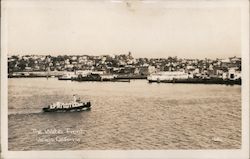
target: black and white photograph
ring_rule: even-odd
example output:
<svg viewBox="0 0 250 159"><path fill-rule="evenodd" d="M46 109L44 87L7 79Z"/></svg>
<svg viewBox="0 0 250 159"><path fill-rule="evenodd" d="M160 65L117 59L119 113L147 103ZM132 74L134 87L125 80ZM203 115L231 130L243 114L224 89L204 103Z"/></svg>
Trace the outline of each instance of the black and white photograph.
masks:
<svg viewBox="0 0 250 159"><path fill-rule="evenodd" d="M31 152L31 156L23 157L48 158L43 152L49 152L53 159L53 150L57 153L79 151L81 158L98 158L98 151L102 152L100 158L104 158L107 150L107 158L112 157L112 152L121 151L128 159L132 151L139 152L134 157L140 158L140 154L149 153L148 157L156 157L149 152L160 151L162 155L157 158L168 158L168 151L175 152L178 159L182 151L193 151L195 158L203 158L195 155L195 151L214 151L206 156L230 158L249 158L249 152L249 47L249 30L248 25L249 1L245 0L217 1L189 1L139 0L54 0L50 1L28 0L2 0L2 29L1 72L2 122L1 126L7 128L2 131L2 150L6 155L2 158L8 158L8 153L13 153L18 159L18 152L27 153ZM222 156L217 156L216 152L222 150ZM44 154L35 156L36 152ZM229 151L228 156L223 151ZM91 151L91 155L86 154ZM171 153L171 157L176 156Z"/></svg>

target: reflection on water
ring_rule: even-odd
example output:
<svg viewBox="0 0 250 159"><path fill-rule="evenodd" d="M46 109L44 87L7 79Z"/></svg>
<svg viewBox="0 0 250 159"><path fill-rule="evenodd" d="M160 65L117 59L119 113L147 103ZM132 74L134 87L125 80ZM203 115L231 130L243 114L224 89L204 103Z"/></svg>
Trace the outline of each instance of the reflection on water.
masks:
<svg viewBox="0 0 250 159"><path fill-rule="evenodd" d="M123 82L83 82L59 81L56 79L34 78L36 79L9 79L9 98L9 150L56 150L69 149L73 150L98 149L206 149L225 149L240 148L241 144L241 86L180 84L150 84L145 80L136 80L129 83ZM67 102L72 100L72 94L77 94L82 100L91 101L92 107L91 111L68 113L42 113L41 108L56 101ZM62 134L38 134L33 130L47 131L62 131ZM76 133L66 133L67 130L78 132Z"/></svg>

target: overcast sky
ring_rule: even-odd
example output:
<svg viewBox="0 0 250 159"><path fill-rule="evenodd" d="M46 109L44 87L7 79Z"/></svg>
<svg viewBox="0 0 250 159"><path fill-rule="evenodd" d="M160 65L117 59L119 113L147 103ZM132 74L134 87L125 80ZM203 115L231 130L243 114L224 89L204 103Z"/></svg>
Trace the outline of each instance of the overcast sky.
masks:
<svg viewBox="0 0 250 159"><path fill-rule="evenodd" d="M131 50L133 57L161 57L176 56L182 58L221 58L241 55L241 20L240 9L236 7L207 7L193 3L183 7L183 3L172 5L163 0L156 3L150 3L150 0L145 3L138 1L112 1L76 1L34 1L30 0L25 2L15 1L10 1L5 7L5 12L7 16L8 32L8 54L49 54L53 55L62 54L86 54L91 55L114 54L126 54Z"/></svg>

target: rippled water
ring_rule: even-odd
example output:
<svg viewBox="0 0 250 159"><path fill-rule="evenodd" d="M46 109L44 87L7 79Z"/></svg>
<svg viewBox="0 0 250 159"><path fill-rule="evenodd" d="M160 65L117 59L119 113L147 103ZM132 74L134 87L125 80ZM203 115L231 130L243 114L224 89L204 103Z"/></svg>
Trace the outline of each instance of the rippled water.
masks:
<svg viewBox="0 0 250 159"><path fill-rule="evenodd" d="M66 149L70 150L103 149L122 149L126 150L131 149L229 149L241 147L241 86L212 85L194 84L150 84L145 80L136 80L129 83L123 82L83 82L59 81L56 79L37 78L31 79L9 79L8 89L9 113L8 117L9 121L8 126L9 136L9 150L62 150ZM42 113L40 109L50 103L58 101L66 102L71 100L73 94L77 94L84 100L90 100L93 106L91 111L68 113ZM39 129L42 133L38 133Z"/></svg>

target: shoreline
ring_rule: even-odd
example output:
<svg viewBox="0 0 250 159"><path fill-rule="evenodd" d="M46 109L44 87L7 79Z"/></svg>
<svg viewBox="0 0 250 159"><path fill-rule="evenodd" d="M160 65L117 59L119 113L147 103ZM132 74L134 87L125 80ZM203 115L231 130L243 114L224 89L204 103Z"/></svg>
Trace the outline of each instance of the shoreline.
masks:
<svg viewBox="0 0 250 159"><path fill-rule="evenodd" d="M183 79L165 80L161 81L153 80L147 80L148 79L145 77L141 77L137 76L135 77L129 76L131 77L125 76L119 77L119 76L114 80L107 80L109 81L103 80L94 80L94 82L130 82L130 80L146 80L149 82L147 83L166 83L179 84L177 83L184 84L217 84L222 85L220 84L231 85L241 85L241 79L239 80L224 80L219 78L205 79L197 78L187 79ZM42 75L30 76L26 76L22 75L24 76L8 76L8 78L57 78L60 76L48 75L49 76ZM71 81L82 82L93 82L93 80L77 81L78 80L69 79L67 79Z"/></svg>

